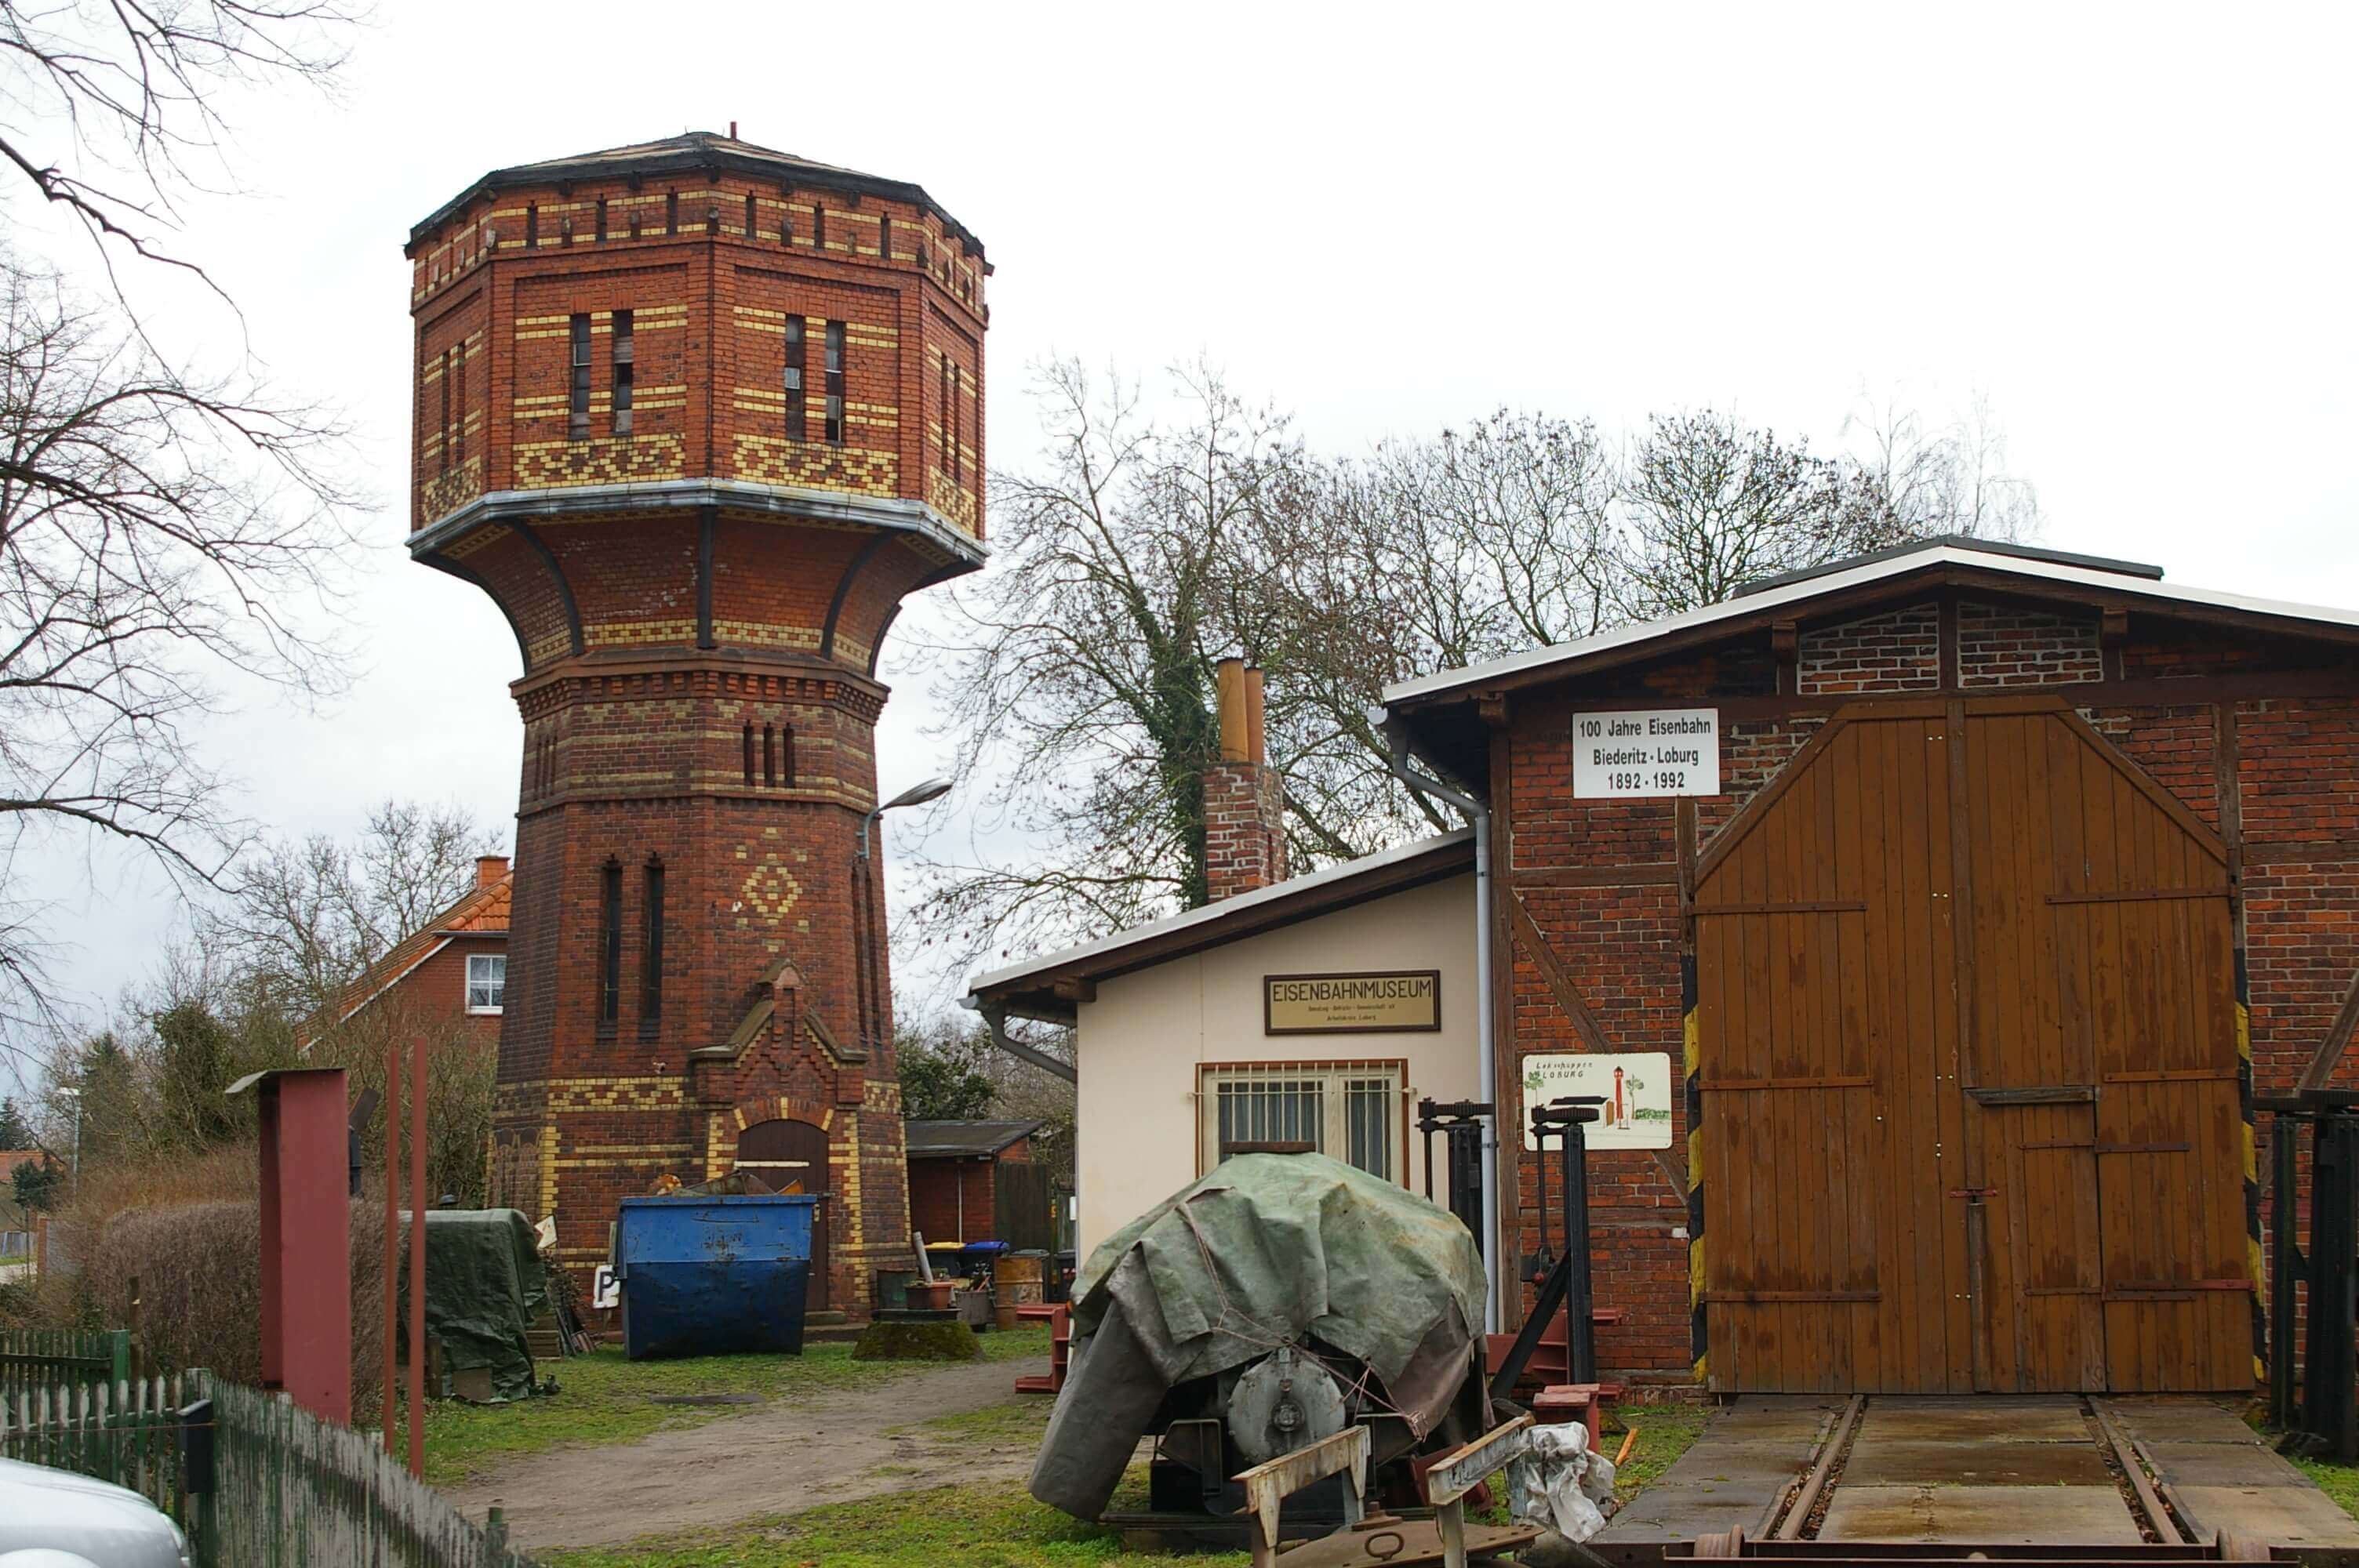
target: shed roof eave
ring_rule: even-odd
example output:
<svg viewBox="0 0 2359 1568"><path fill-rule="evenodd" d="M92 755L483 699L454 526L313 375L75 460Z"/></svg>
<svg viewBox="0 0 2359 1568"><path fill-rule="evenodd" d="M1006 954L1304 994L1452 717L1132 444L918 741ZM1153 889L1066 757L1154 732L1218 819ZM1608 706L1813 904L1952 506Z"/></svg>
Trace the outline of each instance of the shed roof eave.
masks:
<svg viewBox="0 0 2359 1568"><path fill-rule="evenodd" d="M1460 828L1346 862L975 977L969 985L969 1000L1047 1022L1071 1022L1078 1009L1049 989L1057 982L1101 979L1310 918L1369 897L1402 891L1456 874L1462 859L1472 868L1472 828Z"/></svg>
<svg viewBox="0 0 2359 1568"><path fill-rule="evenodd" d="M1855 566L1781 584L1656 620L1386 687L1381 703L1389 713L1468 699L1480 688L1577 675L1587 665L1626 660L1652 643L1667 643L1723 625L1767 619L1777 611L1908 578L1963 571L2017 581L2026 589L2072 589L2076 596L2158 611L2201 610L2310 627L2347 636L2359 632L2359 611L2270 600L2223 590L2170 585L2142 576L1947 544L1862 562Z"/></svg>

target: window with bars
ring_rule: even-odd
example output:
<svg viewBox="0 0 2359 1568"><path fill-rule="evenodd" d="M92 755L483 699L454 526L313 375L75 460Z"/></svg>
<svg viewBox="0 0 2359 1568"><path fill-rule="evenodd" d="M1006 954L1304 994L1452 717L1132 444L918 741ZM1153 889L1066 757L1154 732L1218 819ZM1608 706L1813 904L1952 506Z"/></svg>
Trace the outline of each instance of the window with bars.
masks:
<svg viewBox="0 0 2359 1568"><path fill-rule="evenodd" d="M612 350L612 391L613 433L617 436L630 436L633 430L634 347L633 311L619 308L613 314Z"/></svg>
<svg viewBox="0 0 2359 1568"><path fill-rule="evenodd" d="M476 1014L495 1014L503 1011L506 957L503 954L468 956L466 963L467 976L466 1011Z"/></svg>
<svg viewBox="0 0 2359 1568"><path fill-rule="evenodd" d="M1389 1181L1406 1181L1401 1148L1406 1087L1406 1065L1395 1062L1274 1063L1205 1065L1200 1069L1199 1104L1200 1163L1207 1171L1247 1144L1300 1143Z"/></svg>
<svg viewBox="0 0 2359 1568"><path fill-rule="evenodd" d="M844 442L844 366L845 324L840 321L828 321L825 328L824 392L825 397L825 439L832 445Z"/></svg>
<svg viewBox="0 0 2359 1568"><path fill-rule="evenodd" d="M783 377L786 435L791 439L806 439L805 373L807 352L807 320L800 315L788 315L785 322L785 361Z"/></svg>
<svg viewBox="0 0 2359 1568"><path fill-rule="evenodd" d="M591 376L591 318L586 314L574 314L570 320L571 377L569 398L569 438L586 438L590 433Z"/></svg>

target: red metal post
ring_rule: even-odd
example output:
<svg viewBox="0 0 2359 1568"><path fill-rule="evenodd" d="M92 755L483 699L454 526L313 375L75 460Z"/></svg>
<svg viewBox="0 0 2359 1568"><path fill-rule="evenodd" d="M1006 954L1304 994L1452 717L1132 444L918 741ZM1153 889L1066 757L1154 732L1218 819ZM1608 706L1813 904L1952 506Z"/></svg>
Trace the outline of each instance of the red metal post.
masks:
<svg viewBox="0 0 2359 1568"><path fill-rule="evenodd" d="M346 1188L346 1087L343 1068L273 1071L261 1081L261 1336L263 1387L288 1393L298 1404L340 1425L350 1421L352 1390L352 1325L350 1282L350 1209Z"/></svg>
<svg viewBox="0 0 2359 1568"><path fill-rule="evenodd" d="M412 1041L410 1095L410 1290L408 1321L408 1465L413 1476L423 1478L426 1249L424 1217L427 1210L426 1154L427 1150L428 1042L422 1036Z"/></svg>
<svg viewBox="0 0 2359 1568"><path fill-rule="evenodd" d="M385 1146L383 1265L383 1357L382 1410L385 1451L389 1456L397 1452L397 1298L399 1273L399 1179L401 1057L398 1038L387 1041L384 1103Z"/></svg>

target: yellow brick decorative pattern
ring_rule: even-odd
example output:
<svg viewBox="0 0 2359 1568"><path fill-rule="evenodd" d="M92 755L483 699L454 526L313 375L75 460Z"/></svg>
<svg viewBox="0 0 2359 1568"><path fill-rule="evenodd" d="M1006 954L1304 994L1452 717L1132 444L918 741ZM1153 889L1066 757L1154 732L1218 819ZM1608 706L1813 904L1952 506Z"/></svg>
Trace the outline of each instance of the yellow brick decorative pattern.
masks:
<svg viewBox="0 0 2359 1568"><path fill-rule="evenodd" d="M538 1167L540 1197L538 1212L541 1217L554 1213L557 1206L558 1183L556 1166L557 1152L560 1146L559 1130L554 1122L546 1122L540 1130Z"/></svg>
<svg viewBox="0 0 2359 1568"><path fill-rule="evenodd" d="M936 470L929 473L929 502L935 510L956 524L970 535L974 532L977 506L973 495L967 489L951 481L948 475Z"/></svg>
<svg viewBox="0 0 2359 1568"><path fill-rule="evenodd" d="M771 852L746 875L739 889L739 900L772 925L784 918L799 900L802 886L779 862L777 853Z"/></svg>
<svg viewBox="0 0 2359 1568"><path fill-rule="evenodd" d="M886 1115L899 1115L903 1107L900 1087L897 1082L870 1079L864 1084L863 1109Z"/></svg>
<svg viewBox="0 0 2359 1568"><path fill-rule="evenodd" d="M674 433L519 444L514 451L514 487L523 489L653 481L684 477L685 470L684 438Z"/></svg>
<svg viewBox="0 0 2359 1568"><path fill-rule="evenodd" d="M669 1110L680 1108L685 1103L682 1085L676 1077L632 1076L604 1079L579 1078L547 1080L546 1114L553 1117L616 1110Z"/></svg>
<svg viewBox="0 0 2359 1568"><path fill-rule="evenodd" d="M483 492L484 464L479 455L470 457L462 463L427 481L421 488L421 503L425 518L429 521L443 516Z"/></svg>
<svg viewBox="0 0 2359 1568"><path fill-rule="evenodd" d="M494 525L475 530L443 548L440 553L451 560L462 560L483 549L509 536L511 531L504 525Z"/></svg>
<svg viewBox="0 0 2359 1568"><path fill-rule="evenodd" d="M898 488L898 460L897 452L741 433L735 437L733 449L733 476L749 481L885 496L895 495Z"/></svg>
<svg viewBox="0 0 2359 1568"><path fill-rule="evenodd" d="M589 647L669 644L693 641L697 625L693 619L667 619L648 621L592 622L583 626L584 643Z"/></svg>

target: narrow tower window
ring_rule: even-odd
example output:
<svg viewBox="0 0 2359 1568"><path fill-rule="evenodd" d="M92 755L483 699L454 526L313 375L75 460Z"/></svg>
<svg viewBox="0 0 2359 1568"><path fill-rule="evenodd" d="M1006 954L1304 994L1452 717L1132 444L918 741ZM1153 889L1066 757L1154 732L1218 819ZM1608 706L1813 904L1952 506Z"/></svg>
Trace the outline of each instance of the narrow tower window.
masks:
<svg viewBox="0 0 2359 1568"><path fill-rule="evenodd" d="M538 241L538 215L537 204L527 204L527 210L525 243L528 249L537 247Z"/></svg>
<svg viewBox="0 0 2359 1568"><path fill-rule="evenodd" d="M597 200L595 209L595 240L601 243L608 239L608 200L602 197Z"/></svg>
<svg viewBox="0 0 2359 1568"><path fill-rule="evenodd" d="M879 214L879 255L881 260L889 261L892 256L891 235L891 220L888 214Z"/></svg>
<svg viewBox="0 0 2359 1568"><path fill-rule="evenodd" d="M453 349L453 363L455 374L455 389L452 395L453 410L451 421L451 439L454 462L463 463L465 455L466 387L466 370L467 359L465 342L462 339Z"/></svg>
<svg viewBox="0 0 2359 1568"><path fill-rule="evenodd" d="M640 1016L642 1029L651 1029L660 1019L664 933L664 868L659 859L651 859L645 869L644 952Z"/></svg>
<svg viewBox="0 0 2359 1568"><path fill-rule="evenodd" d="M447 473L451 465L450 433L451 411L451 386L452 372L451 352L446 348L441 356L440 384L440 426L441 436L440 463L440 470Z"/></svg>
<svg viewBox="0 0 2359 1568"><path fill-rule="evenodd" d="M754 784L756 761L754 726L748 721L743 728L743 773L745 784L749 788Z"/></svg>
<svg viewBox="0 0 2359 1568"><path fill-rule="evenodd" d="M763 729L763 776L765 785L776 786L777 779L776 731L773 726L766 725Z"/></svg>
<svg viewBox="0 0 2359 1568"><path fill-rule="evenodd" d="M610 1025L619 1017L619 977L622 945L622 866L611 860L602 871L600 1021Z"/></svg>
<svg viewBox="0 0 2359 1568"><path fill-rule="evenodd" d="M951 361L946 351L940 359L940 406L938 422L940 455L938 466L947 471L951 460Z"/></svg>
<svg viewBox="0 0 2359 1568"><path fill-rule="evenodd" d="M790 314L785 319L785 366L783 375L785 401L785 433L790 439L806 439L805 374L807 344L806 318Z"/></svg>
<svg viewBox="0 0 2359 1568"><path fill-rule="evenodd" d="M667 234L678 235L679 231L679 198L676 190L667 193L666 211Z"/></svg>
<svg viewBox="0 0 2359 1568"><path fill-rule="evenodd" d="M823 206L814 205L813 241L815 248L823 250L827 247L826 233L826 213Z"/></svg>
<svg viewBox="0 0 2359 1568"><path fill-rule="evenodd" d="M745 214L744 233L748 242L756 236L757 224L757 209L756 196L749 192L745 199Z"/></svg>
<svg viewBox="0 0 2359 1568"><path fill-rule="evenodd" d="M632 434L634 371L633 311L618 308L613 317L612 373L613 433L620 438Z"/></svg>
<svg viewBox="0 0 2359 1568"><path fill-rule="evenodd" d="M954 483L962 482L962 369L953 363L951 370L951 474Z"/></svg>
<svg viewBox="0 0 2359 1568"><path fill-rule="evenodd" d="M791 245L794 236L793 222L790 209L782 202L778 235L781 243Z"/></svg>
<svg viewBox="0 0 2359 1568"><path fill-rule="evenodd" d="M584 438L590 434L591 364L591 322L588 314L573 314L570 319L571 373L569 412L569 438Z"/></svg>
<svg viewBox="0 0 2359 1568"><path fill-rule="evenodd" d="M795 734L791 726L782 725L780 729L780 781L785 787L793 788L796 783L796 762Z"/></svg>
<svg viewBox="0 0 2359 1568"><path fill-rule="evenodd" d="M842 321L828 321L825 330L825 438L830 443L842 444L844 439L844 357L845 326Z"/></svg>

